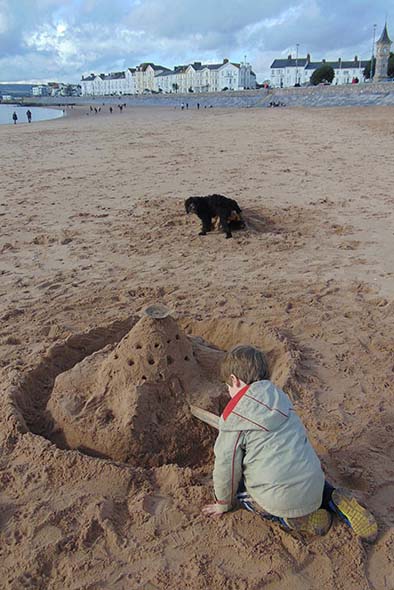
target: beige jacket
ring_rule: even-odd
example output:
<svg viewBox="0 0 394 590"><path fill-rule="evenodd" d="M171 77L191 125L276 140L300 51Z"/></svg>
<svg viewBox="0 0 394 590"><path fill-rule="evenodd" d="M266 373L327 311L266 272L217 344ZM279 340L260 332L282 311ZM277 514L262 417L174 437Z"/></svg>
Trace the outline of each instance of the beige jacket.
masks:
<svg viewBox="0 0 394 590"><path fill-rule="evenodd" d="M220 419L218 437L215 444L215 464L213 476L216 499L223 507L223 512L235 505L238 486L243 476L247 493L268 513L282 517L296 517L308 514L320 508L324 483L324 477L319 460L307 437L305 429L286 394L269 381L264 380L245 387L228 403Z"/></svg>

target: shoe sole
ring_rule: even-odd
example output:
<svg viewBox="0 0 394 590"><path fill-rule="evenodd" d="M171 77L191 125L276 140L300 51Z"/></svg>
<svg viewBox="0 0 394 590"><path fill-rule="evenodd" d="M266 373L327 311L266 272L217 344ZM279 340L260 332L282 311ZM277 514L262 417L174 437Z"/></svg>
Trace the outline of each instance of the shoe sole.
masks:
<svg viewBox="0 0 394 590"><path fill-rule="evenodd" d="M354 531L355 535L367 542L372 542L377 538L378 529L376 521L373 515L357 502L357 501L348 491L336 489L332 494L332 500L334 504L334 510L343 521Z"/></svg>
<svg viewBox="0 0 394 590"><path fill-rule="evenodd" d="M332 523L332 516L326 509L319 509L311 514L304 517L283 519L285 524L291 531L309 533L307 534L322 536L328 532Z"/></svg>

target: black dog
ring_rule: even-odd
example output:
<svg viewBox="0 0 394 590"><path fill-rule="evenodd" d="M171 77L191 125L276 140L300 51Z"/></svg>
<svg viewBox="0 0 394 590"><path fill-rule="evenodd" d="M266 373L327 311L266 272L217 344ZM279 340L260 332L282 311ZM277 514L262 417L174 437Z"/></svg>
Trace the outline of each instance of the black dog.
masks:
<svg viewBox="0 0 394 590"><path fill-rule="evenodd" d="M202 228L199 235L203 235L212 230L214 224L213 220L218 218L221 226L226 234L226 238L232 238L231 227L235 228L244 227L241 210L237 202L222 195L215 194L203 197L198 196L189 198L185 200L185 207L186 213L195 213L200 219L202 223Z"/></svg>

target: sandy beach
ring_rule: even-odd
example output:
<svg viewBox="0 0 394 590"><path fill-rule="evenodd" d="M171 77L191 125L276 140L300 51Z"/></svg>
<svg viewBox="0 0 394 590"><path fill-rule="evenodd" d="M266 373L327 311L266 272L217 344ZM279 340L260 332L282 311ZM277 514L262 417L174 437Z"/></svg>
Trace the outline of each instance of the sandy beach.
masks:
<svg viewBox="0 0 394 590"><path fill-rule="evenodd" d="M390 162L394 133L394 107L311 109L206 109L128 108L110 115L106 106L97 116L84 107L74 107L64 119L21 126L1 126L0 251L0 576L3 589L110 590L285 590L392 590L394 586L394 444L393 440L394 220L394 171ZM187 402L191 400L211 411L221 412L225 394L216 370L223 351L240 342L250 342L268 351L274 381L290 394L332 483L353 489L357 498L368 506L378 520L379 536L374 545L364 545L337 519L327 536L319 539L291 535L239 509L213 521L200 514L202 505L212 499L213 429L188 416ZM187 196L220 193L239 201L248 225L228 240L218 231L200 237L198 217L185 215L183 202ZM174 321L158 335L155 325L143 319L143 309L156 302L168 306ZM135 397L126 402L137 381L153 393L146 406L139 407ZM122 421L131 403L134 413Z"/></svg>

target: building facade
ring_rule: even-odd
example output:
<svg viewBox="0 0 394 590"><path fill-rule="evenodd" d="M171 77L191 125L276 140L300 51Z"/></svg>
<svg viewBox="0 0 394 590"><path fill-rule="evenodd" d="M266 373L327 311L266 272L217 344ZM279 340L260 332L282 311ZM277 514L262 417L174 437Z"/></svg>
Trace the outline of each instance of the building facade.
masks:
<svg viewBox="0 0 394 590"><path fill-rule="evenodd" d="M159 93L216 92L224 90L238 90L256 88L256 76L253 71L250 64L242 64L232 63L225 59L219 64L203 64L199 62L177 66L172 70L150 62L143 63L135 68L129 68L124 72L120 72L109 74L91 74L81 79L82 96L102 96L136 94L155 92Z"/></svg>
<svg viewBox="0 0 394 590"><path fill-rule="evenodd" d="M278 88L285 87L291 87L296 85L309 85L311 77L314 71L323 65L327 65L333 68L335 76L332 85L338 85L349 84L357 80L361 82L365 80L364 71L369 62L364 60L360 60L356 55L353 61L345 61L340 58L336 61L327 61L324 59L320 62L312 62L309 53L306 58L294 58L290 55L285 59L275 59L271 66L271 85Z"/></svg>

